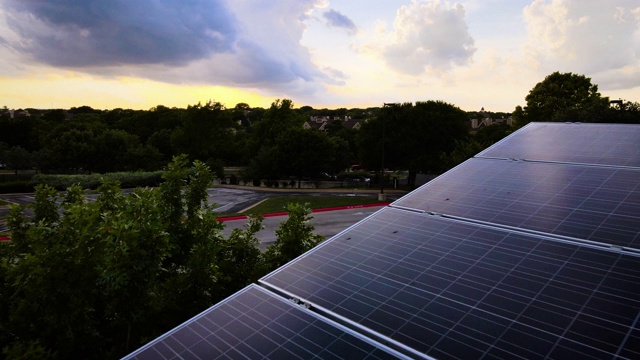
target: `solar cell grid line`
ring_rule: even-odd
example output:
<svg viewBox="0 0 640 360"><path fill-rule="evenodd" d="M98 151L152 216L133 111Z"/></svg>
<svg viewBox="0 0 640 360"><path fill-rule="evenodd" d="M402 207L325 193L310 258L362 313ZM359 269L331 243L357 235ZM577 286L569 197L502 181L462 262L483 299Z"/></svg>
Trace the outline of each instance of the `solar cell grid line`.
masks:
<svg viewBox="0 0 640 360"><path fill-rule="evenodd" d="M639 358L638 341L640 305L640 256L523 233L390 208L386 208L308 253L261 279L261 283L279 292L302 299L322 314L342 319L365 332L369 331L437 358L567 358L568 353L583 358Z"/></svg>
<svg viewBox="0 0 640 360"><path fill-rule="evenodd" d="M559 123L531 123L479 153L476 157L483 157L507 159L525 159L535 161L543 161L613 166L640 167L640 125L630 124L591 124Z"/></svg>
<svg viewBox="0 0 640 360"><path fill-rule="evenodd" d="M145 359L213 359L218 358L247 359L342 359L346 358L365 359L408 359L409 357L350 330L341 325L319 316L256 285L250 285L245 288L124 358L140 360Z"/></svg>
<svg viewBox="0 0 640 360"><path fill-rule="evenodd" d="M441 214L477 221L547 233L560 236L599 242L605 244L640 250L640 169L602 168L589 166L510 161L481 158L472 158L407 195L394 202L389 206L425 212Z"/></svg>

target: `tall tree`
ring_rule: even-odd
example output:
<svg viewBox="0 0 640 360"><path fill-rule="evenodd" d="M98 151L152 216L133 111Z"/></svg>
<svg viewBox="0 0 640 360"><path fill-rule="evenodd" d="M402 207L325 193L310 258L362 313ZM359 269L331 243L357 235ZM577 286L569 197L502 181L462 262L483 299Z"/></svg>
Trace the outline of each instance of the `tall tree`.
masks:
<svg viewBox="0 0 640 360"><path fill-rule="evenodd" d="M358 134L358 140L360 155L365 165L369 168L379 170L382 166L382 157L384 152L384 168L409 170L409 183L413 184L417 172L439 172L443 170L440 154L452 151L456 144L456 140L464 139L468 133L466 113L456 106L440 101L421 102L400 104L384 107L378 117L370 120L363 124Z"/></svg>
<svg viewBox="0 0 640 360"><path fill-rule="evenodd" d="M516 109L517 113L515 117L517 127L521 127L530 122L602 122L609 106L609 99L598 92L598 85L592 84L590 78L578 74L554 72L546 77L543 81L536 84L525 98L527 105L520 110Z"/></svg>
<svg viewBox="0 0 640 360"><path fill-rule="evenodd" d="M174 132L172 139L172 143L178 152L188 154L192 160L197 159L203 161L207 161L211 159L220 159L224 161L233 160L233 134L238 125L233 121L230 113L225 110L223 105L217 102L210 102L203 105L199 104L188 107L185 113L183 125Z"/></svg>
<svg viewBox="0 0 640 360"><path fill-rule="evenodd" d="M321 173L329 170L335 154L333 144L326 134L315 129L306 130L301 127L295 127L287 130L279 136L275 145L276 149L277 167L281 175L297 176L299 186L303 177L313 177Z"/></svg>

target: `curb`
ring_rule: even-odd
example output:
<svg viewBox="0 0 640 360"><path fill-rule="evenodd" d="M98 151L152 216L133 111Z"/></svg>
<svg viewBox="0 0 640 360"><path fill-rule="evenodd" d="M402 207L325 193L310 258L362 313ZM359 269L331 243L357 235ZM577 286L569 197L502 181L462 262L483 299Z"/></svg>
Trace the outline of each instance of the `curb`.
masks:
<svg viewBox="0 0 640 360"><path fill-rule="evenodd" d="M335 207L315 209L310 212L316 213L332 211L362 208L375 207L386 206L390 204L390 202L380 202L382 203L377 203L357 205L351 205ZM239 216L223 217L217 218L217 221L222 222L240 220L244 220L248 219L248 215L237 215ZM287 212L278 212L276 213L262 214L262 218L267 218L287 215Z"/></svg>

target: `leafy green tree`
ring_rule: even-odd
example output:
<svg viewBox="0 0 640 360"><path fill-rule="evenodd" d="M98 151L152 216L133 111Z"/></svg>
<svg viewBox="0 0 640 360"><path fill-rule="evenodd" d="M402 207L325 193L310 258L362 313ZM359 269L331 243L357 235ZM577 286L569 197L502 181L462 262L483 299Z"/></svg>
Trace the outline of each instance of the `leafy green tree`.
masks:
<svg viewBox="0 0 640 360"><path fill-rule="evenodd" d="M493 124L495 125L485 126L478 130L474 136L475 141L487 147L495 143L508 135L513 131L512 127L506 124Z"/></svg>
<svg viewBox="0 0 640 360"><path fill-rule="evenodd" d="M32 163L32 155L26 150L19 146L15 146L3 152L3 161L5 161L8 168L13 170L17 176L19 170L28 169Z"/></svg>
<svg viewBox="0 0 640 360"><path fill-rule="evenodd" d="M384 146L384 168L409 171L409 183L414 184L416 172L440 172L445 168L441 162L440 154L451 152L454 148L457 140L466 138L468 131L466 113L456 106L440 101L421 102L400 104L384 107L376 118L371 119L362 125L357 138L359 149L360 157L367 168L380 170L382 165L382 150Z"/></svg>
<svg viewBox="0 0 640 360"><path fill-rule="evenodd" d="M176 129L172 136L172 143L176 150L180 153L188 154L191 160L196 160L207 161L210 159L221 159L224 161L232 161L235 154L233 141L235 132L238 126L233 121L230 113L225 110L222 104L215 102L208 102L204 105L198 104L187 108L182 126Z"/></svg>
<svg viewBox="0 0 640 360"><path fill-rule="evenodd" d="M543 81L536 84L525 98L527 104L521 111L517 109L515 115L516 127L521 127L530 122L601 122L606 114L609 104L609 99L598 92L598 85L592 84L590 78L578 74L554 72L546 77Z"/></svg>
<svg viewBox="0 0 640 360"><path fill-rule="evenodd" d="M255 154L267 147L275 146L276 140L284 133L290 129L301 128L305 120L305 118L293 109L294 105L292 101L288 99L278 99L272 103L270 108L266 111L260 120L252 123L253 130L249 145L249 150L251 154Z"/></svg>
<svg viewBox="0 0 640 360"><path fill-rule="evenodd" d="M81 169L90 171L94 168L95 152L95 133L91 130L85 130L71 129L64 132L55 140L51 139L48 141L46 157L43 161L54 169L64 171L77 171Z"/></svg>
<svg viewBox="0 0 640 360"><path fill-rule="evenodd" d="M616 123L640 124L640 103L628 101L620 99L621 100L611 101L615 104L609 108L606 116L603 122Z"/></svg>
<svg viewBox="0 0 640 360"><path fill-rule="evenodd" d="M287 130L278 137L276 147L276 160L280 175L292 175L298 177L298 185L303 177L315 177L320 173L329 170L335 153L333 146L334 144L329 139L326 134L314 129L306 130L300 127Z"/></svg>
<svg viewBox="0 0 640 360"><path fill-rule="evenodd" d="M51 353L54 358L116 358L140 346L141 342L159 334L229 294L218 284L221 235L221 227L207 203L206 189L212 177L206 166L196 161L190 169L185 156L176 158L165 175L167 181L158 189L138 189L125 197L116 182L107 181L99 189L100 194L96 202L86 202L79 186L70 188L62 201L62 211L58 212L58 195L52 188L41 186L37 188L32 218L26 216L20 207L13 208L6 220L12 231L12 242L0 244L0 306L0 319L6 320L0 327L0 336L7 355L15 354L25 349L32 349L34 353ZM240 283L248 280L236 279Z"/></svg>
<svg viewBox="0 0 640 360"><path fill-rule="evenodd" d="M309 221L314 217L310 216L311 210L308 204L289 203L284 209L288 214L288 218L285 222L281 222L279 227L276 231L277 241L271 245L267 249L264 255L264 265L267 271L273 270L281 266L317 245L325 238L321 236L313 233L314 227Z"/></svg>
<svg viewBox="0 0 640 360"><path fill-rule="evenodd" d="M263 218L259 216L249 219L243 229L233 229L229 237L225 239L222 239L217 257L217 262L220 272L219 285L225 293L229 293L237 291L255 281L262 275L259 271L262 259L262 255L258 247L259 241L255 234L263 228L262 225Z"/></svg>

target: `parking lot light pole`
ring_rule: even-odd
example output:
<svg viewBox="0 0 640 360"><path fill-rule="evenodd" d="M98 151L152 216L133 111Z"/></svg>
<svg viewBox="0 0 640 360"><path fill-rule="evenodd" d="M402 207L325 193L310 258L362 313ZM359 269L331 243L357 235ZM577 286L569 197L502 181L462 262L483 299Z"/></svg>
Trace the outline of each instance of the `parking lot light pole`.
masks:
<svg viewBox="0 0 640 360"><path fill-rule="evenodd" d="M386 194L384 194L384 168L385 146L385 115L384 112L381 118L382 124L382 138L381 169L381 178L380 176L381 190L378 196L378 201L386 201ZM395 103L384 103L383 108L392 107L396 105Z"/></svg>

